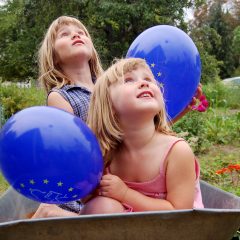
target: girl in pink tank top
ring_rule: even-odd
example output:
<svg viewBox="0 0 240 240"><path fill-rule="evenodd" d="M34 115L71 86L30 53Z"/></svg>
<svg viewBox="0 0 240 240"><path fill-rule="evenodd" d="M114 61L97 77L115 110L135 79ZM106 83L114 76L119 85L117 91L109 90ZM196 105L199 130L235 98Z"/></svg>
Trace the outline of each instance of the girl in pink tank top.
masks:
<svg viewBox="0 0 240 240"><path fill-rule="evenodd" d="M121 59L111 66L98 80L95 86L90 104L90 110L88 122L90 127L96 135L99 140L104 158L106 167L105 175L102 178L98 191L99 195L88 202L82 210L82 214L107 213L130 211L146 211L184 209L199 208L203 207L199 185L199 176L200 170L199 165L188 143L182 139L176 137L168 125L163 97L159 86L144 59Z"/></svg>

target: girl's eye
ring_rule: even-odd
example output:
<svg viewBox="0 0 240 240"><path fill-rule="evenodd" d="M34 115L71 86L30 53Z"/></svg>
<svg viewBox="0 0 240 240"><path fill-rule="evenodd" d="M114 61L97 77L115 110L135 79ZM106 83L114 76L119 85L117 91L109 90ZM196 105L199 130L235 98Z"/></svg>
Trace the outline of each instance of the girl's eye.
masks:
<svg viewBox="0 0 240 240"><path fill-rule="evenodd" d="M147 77L146 76L145 81L152 82L152 79Z"/></svg>
<svg viewBox="0 0 240 240"><path fill-rule="evenodd" d="M63 37L68 36L68 32L62 32L58 35L61 37Z"/></svg>
<svg viewBox="0 0 240 240"><path fill-rule="evenodd" d="M85 32L81 30L81 31L78 32L79 35L85 35Z"/></svg>
<svg viewBox="0 0 240 240"><path fill-rule="evenodd" d="M124 81L125 83L134 82L134 79L129 77L127 78L125 78Z"/></svg>
<svg viewBox="0 0 240 240"><path fill-rule="evenodd" d="M151 78L147 78L149 77L145 78L145 81L151 82L152 83L157 84L157 81L155 79Z"/></svg>

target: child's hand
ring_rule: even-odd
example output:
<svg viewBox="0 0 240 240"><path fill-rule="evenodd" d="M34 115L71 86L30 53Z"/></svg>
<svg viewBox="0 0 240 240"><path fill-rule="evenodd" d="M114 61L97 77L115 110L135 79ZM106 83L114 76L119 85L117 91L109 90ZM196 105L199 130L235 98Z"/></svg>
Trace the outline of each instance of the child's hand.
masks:
<svg viewBox="0 0 240 240"><path fill-rule="evenodd" d="M172 124L175 123L181 118L189 112L194 109L194 107L201 98L203 95L204 97L203 93L202 86L200 82L197 88L196 92L189 105L187 105L185 109L176 117L173 119L172 120Z"/></svg>
<svg viewBox="0 0 240 240"><path fill-rule="evenodd" d="M43 218L56 217L73 216L78 216L78 214L64 210L58 207L57 205L51 204L42 203L39 207L35 213L32 217L33 218Z"/></svg>
<svg viewBox="0 0 240 240"><path fill-rule="evenodd" d="M124 201L124 198L128 190L128 187L118 176L110 174L107 174L103 176L101 181L100 184L100 192L99 190L100 195L112 198L122 202Z"/></svg>

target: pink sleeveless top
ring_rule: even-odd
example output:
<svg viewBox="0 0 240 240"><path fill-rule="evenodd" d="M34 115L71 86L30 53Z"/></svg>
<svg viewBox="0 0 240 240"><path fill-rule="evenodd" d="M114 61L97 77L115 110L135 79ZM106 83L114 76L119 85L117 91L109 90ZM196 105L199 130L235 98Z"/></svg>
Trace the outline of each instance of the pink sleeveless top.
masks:
<svg viewBox="0 0 240 240"><path fill-rule="evenodd" d="M166 159L170 151L175 144L180 141L186 141L183 139L178 139L171 143L170 145L163 156L163 161L161 161L160 170L158 175L152 180L145 182L134 182L124 181L126 185L130 188L135 190L145 195L150 197L162 199L166 199L166 195L167 191L166 186L166 174L163 166ZM196 173L195 190L194 204L193 208L204 208L202 201L199 178L200 174L200 169L198 161L195 158L195 171ZM108 166L105 172L110 173L110 170Z"/></svg>

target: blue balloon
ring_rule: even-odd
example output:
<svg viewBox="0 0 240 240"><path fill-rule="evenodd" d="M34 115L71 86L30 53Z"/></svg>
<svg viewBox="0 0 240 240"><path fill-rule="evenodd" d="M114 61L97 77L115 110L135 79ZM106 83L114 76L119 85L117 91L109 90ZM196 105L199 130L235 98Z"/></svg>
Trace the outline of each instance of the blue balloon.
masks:
<svg viewBox="0 0 240 240"><path fill-rule="evenodd" d="M195 93L200 80L201 72L201 64L199 52L190 37L184 32L176 27L165 25L159 25L150 28L141 33L134 41L131 45L127 53L126 57L144 58L149 65L156 79L163 87L163 92L166 105L166 109L169 116L172 119L179 115L191 101Z"/></svg>
<svg viewBox="0 0 240 240"><path fill-rule="evenodd" d="M25 109L17 113L10 118L3 127L0 134L0 168L4 176L11 186L20 193L29 198L40 202L57 204L75 200L86 196L96 188L101 178L103 171L103 160L99 144L94 134L81 119L71 114L59 109L51 107L38 106Z"/></svg>

